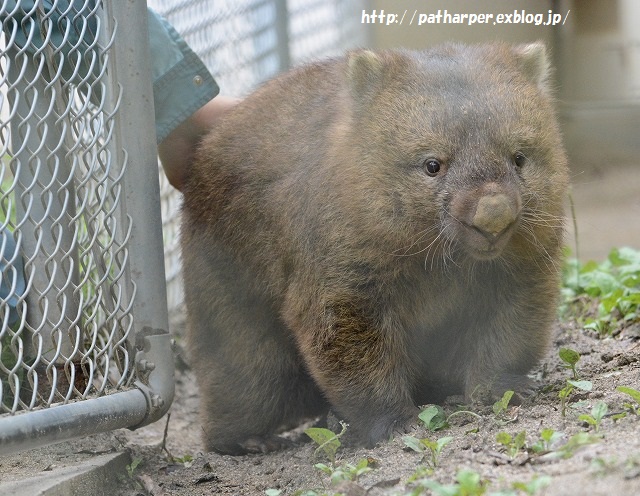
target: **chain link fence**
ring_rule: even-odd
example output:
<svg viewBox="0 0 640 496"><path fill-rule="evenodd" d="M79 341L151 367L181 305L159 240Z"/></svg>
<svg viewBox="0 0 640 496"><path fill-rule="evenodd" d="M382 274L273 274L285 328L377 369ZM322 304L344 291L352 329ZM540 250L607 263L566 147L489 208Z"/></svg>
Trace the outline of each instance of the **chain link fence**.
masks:
<svg viewBox="0 0 640 496"><path fill-rule="evenodd" d="M182 294L178 245L180 193L172 189L161 172L159 189L153 111L138 96L151 93L151 72L146 59L145 1L123 2L113 0L21 1L0 2L0 270L0 454L120 427L135 427L157 420L168 408L173 396L173 370L166 299L173 316L181 316ZM209 68L226 95L243 97L261 82L302 61L342 53L345 49L366 44L358 23L364 0L154 0L147 2L170 21Z"/></svg>
<svg viewBox="0 0 640 496"><path fill-rule="evenodd" d="M138 28L147 18L145 3L86 1L62 2L3 2L0 7L2 38L0 53L0 259L2 290L0 297L0 452L16 451L57 439L119 427L131 427L155 420L169 407L173 393L173 373L167 319L153 111L136 102L135 95L152 92L149 62L126 48L148 44L146 32ZM163 363L164 368L154 373L152 363Z"/></svg>

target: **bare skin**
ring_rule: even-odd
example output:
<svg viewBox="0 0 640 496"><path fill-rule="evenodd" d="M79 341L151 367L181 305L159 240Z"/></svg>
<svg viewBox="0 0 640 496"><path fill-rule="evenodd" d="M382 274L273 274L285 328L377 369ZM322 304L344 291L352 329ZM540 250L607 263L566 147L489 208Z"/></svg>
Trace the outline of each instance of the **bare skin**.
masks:
<svg viewBox="0 0 640 496"><path fill-rule="evenodd" d="M217 96L198 110L171 132L158 146L158 153L165 173L171 185L181 192L197 147L202 137L217 125L226 112L237 104L241 100L225 96Z"/></svg>

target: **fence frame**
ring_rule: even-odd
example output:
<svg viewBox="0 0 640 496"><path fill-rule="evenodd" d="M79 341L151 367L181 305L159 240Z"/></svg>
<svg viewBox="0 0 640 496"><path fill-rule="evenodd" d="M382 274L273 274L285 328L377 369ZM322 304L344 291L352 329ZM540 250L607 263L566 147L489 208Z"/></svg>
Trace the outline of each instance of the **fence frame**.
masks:
<svg viewBox="0 0 640 496"><path fill-rule="evenodd" d="M0 417L0 454L5 455L75 438L121 428L136 428L154 422L164 415L172 403L174 392L174 365L169 328L166 296L160 197L157 169L157 152L154 121L153 93L149 50L146 1L142 0L104 1L104 19L107 30L116 29L117 40L112 49L111 82L118 86L122 99L114 131L114 149L118 152L117 163L125 164L124 181L123 214L131 219L131 233L128 245L129 257L127 268L128 291L134 293L132 313L134 317L134 339L136 380L133 388L94 398L89 398L47 408Z"/></svg>

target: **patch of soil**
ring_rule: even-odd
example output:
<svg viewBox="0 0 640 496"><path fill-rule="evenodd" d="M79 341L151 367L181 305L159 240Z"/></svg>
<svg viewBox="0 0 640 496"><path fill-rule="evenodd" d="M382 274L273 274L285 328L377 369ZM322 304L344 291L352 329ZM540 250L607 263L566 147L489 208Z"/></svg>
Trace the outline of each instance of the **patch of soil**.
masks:
<svg viewBox="0 0 640 496"><path fill-rule="evenodd" d="M473 470L479 474L489 494L511 489L514 482L527 483L536 477L550 476L549 485L535 494L554 495L588 494L593 495L640 495L640 417L625 404L634 403L628 396L615 390L620 384L640 390L640 341L624 332L617 337L601 339L578 328L576 324L564 324L557 327L553 345L535 373L543 385L541 391L523 405L512 407L503 415L496 416L491 408L465 407L480 415L456 415L447 429L434 433L428 432L417 423L409 435L432 440L449 435L454 438L442 451L437 464L427 477L442 484L452 484L461 469ZM280 489L282 495L290 495L304 488L349 495L406 495L414 485L407 481L419 468L429 466L420 453L408 450L400 437L372 449L359 449L342 446L338 452L337 463L355 463L365 457L376 468L353 483L333 488L327 475L314 468L314 463L327 461L313 454L316 447L309 442L302 442L288 450L271 454L233 457L201 452L199 437L200 429L197 416L198 392L193 375L179 355L175 401L170 411L165 450L161 447L167 418L135 432L127 432L125 443L134 460L141 460L131 479L124 481L118 492L123 495L264 495L266 489ZM557 353L560 347L569 347L581 353L578 369L580 379L591 381L594 388L589 392L576 390L570 397L566 415L562 416L558 394L572 374L561 363ZM496 435L503 431L513 435L526 431L526 446L530 447L540 440L540 433L546 427L563 435L547 452L535 453L525 448L510 456L503 445L496 442ZM609 410L597 430L577 418L581 414L588 414L597 401L605 401ZM593 442L567 451L564 459L562 446L574 435L581 432L588 433ZM444 407L449 415L458 408L454 403ZM626 416L616 419L614 415L626 412ZM512 494L526 494L521 490Z"/></svg>

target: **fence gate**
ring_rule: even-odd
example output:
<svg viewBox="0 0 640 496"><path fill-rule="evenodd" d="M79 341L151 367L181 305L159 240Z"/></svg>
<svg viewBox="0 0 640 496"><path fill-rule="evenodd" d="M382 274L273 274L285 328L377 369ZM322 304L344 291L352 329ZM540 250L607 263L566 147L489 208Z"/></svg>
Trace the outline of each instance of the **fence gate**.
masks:
<svg viewBox="0 0 640 496"><path fill-rule="evenodd" d="M0 371L0 455L112 429L143 426L162 417L173 399L173 360L168 329L167 294L172 315L181 315L182 295L177 237L179 195L161 174L159 193L151 77L148 56L147 17L145 0L5 0L0 3ZM148 5L165 15L207 65L226 95L244 96L259 83L304 60L342 53L346 48L367 45L359 22L366 0L149 0Z"/></svg>
<svg viewBox="0 0 640 496"><path fill-rule="evenodd" d="M145 1L8 1L1 2L2 40L0 44L0 258L2 289L0 293L0 455L54 442L118 428L140 426L161 418L173 399L173 364L168 327L153 106L151 71L147 54L146 7Z"/></svg>

